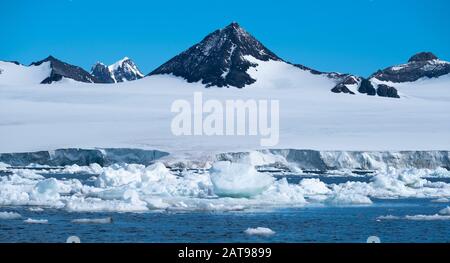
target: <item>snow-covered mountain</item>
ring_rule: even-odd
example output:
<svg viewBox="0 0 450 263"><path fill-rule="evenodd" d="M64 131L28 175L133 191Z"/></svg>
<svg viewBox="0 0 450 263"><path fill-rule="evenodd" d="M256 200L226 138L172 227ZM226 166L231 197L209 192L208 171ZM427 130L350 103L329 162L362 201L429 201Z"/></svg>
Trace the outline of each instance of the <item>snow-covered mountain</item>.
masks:
<svg viewBox="0 0 450 263"><path fill-rule="evenodd" d="M450 74L450 63L439 59L433 54L429 52L418 53L409 59L408 63L390 67L378 71L368 78L361 76L331 72L324 72L299 64L291 63L282 59L267 48L237 23L231 24L208 35L200 42L170 60L151 72L146 76L169 75L180 77L190 83L198 82L207 87L233 87L242 88L246 86L254 85L258 82L258 86L275 86L279 87L295 85L298 89L323 89L333 93L341 93L349 95L361 95L397 98L401 98L395 83L414 82L425 78L437 78ZM51 83L65 78L81 82L96 83L115 83L140 79L144 76L133 61L126 57L109 66L99 62L94 65L89 73L81 68L61 61L49 55L46 59L33 63L29 67L13 62L0 62L0 84L11 85L20 84Z"/></svg>
<svg viewBox="0 0 450 263"><path fill-rule="evenodd" d="M236 23L232 23L226 27L215 31L207 36L199 43L171 59L149 74L153 75L170 74L183 78L189 82L200 82L208 87L215 86L219 87L230 86L241 88L263 80L251 75L251 72L257 72L265 62L275 61L271 65L276 79L292 80L300 87L305 85L312 86L322 86L324 79L330 80L329 90L334 93L365 94L372 96L399 98L397 90L385 84L378 85L362 77L334 72L324 72L299 64L293 64L283 60L271 51L244 29ZM294 80L293 75L302 75ZM268 80L266 76L262 79Z"/></svg>
<svg viewBox="0 0 450 263"><path fill-rule="evenodd" d="M69 64L57 59L52 56L50 56L42 60L37 62L33 62L30 66L39 66L45 63L48 63L51 70L49 75L40 82L43 84L49 84L53 82L62 80L63 78L70 79L81 82L94 83L98 82L95 77L94 77L86 71L80 67Z"/></svg>
<svg viewBox="0 0 450 263"><path fill-rule="evenodd" d="M124 58L109 66L107 66L99 61L92 67L91 72L92 75L97 78L100 83L115 83L136 80L142 78L144 76L133 61L127 57Z"/></svg>
<svg viewBox="0 0 450 263"><path fill-rule="evenodd" d="M265 61L271 60L278 61L282 60L236 23L232 23L225 28L215 31L208 35L199 43L171 59L150 73L149 75L170 74L184 78L189 82L196 82L200 81L207 86L219 86L217 87L232 86L241 88L256 81L246 72L249 68L258 66L244 58L244 56L251 56L258 60Z"/></svg>
<svg viewBox="0 0 450 263"><path fill-rule="evenodd" d="M371 76L373 78L382 81L397 83L410 82L416 81L423 78L437 78L444 75L450 74L450 62L445 61L441 60L431 52L421 52L411 57L406 64L398 65L389 67L385 69L378 71Z"/></svg>

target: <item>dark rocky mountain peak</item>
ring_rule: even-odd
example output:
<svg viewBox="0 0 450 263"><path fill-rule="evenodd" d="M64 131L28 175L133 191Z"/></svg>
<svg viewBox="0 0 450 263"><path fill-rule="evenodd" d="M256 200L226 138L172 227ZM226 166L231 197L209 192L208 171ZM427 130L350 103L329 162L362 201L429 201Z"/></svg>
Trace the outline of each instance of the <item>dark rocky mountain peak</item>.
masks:
<svg viewBox="0 0 450 263"><path fill-rule="evenodd" d="M276 60L282 60L267 48L238 24L234 22L222 29L217 30L205 37L202 41L176 56L153 71L148 75L167 74L171 74L184 78L189 82L196 82L200 81L208 87L213 86L223 87L232 86L240 88L255 82L246 72L250 67L255 67L258 65L247 60L244 56L251 56L261 61Z"/></svg>
<svg viewBox="0 0 450 263"><path fill-rule="evenodd" d="M91 70L91 74L97 78L100 83L114 83L128 81L136 80L142 78L144 76L133 61L127 57L124 58L109 66L106 66L105 64L98 62L93 66Z"/></svg>
<svg viewBox="0 0 450 263"><path fill-rule="evenodd" d="M65 78L72 79L76 81L84 82L89 83L94 83L98 81L86 71L80 67L69 64L57 59L51 55L46 58L38 62L34 62L30 65L38 66L46 62L50 63L51 72L49 76L40 83L45 84L49 84L55 81L59 81Z"/></svg>
<svg viewBox="0 0 450 263"><path fill-rule="evenodd" d="M422 52L414 55L407 61L410 62L416 62L427 61L436 60L439 58L432 53L430 52Z"/></svg>
<svg viewBox="0 0 450 263"><path fill-rule="evenodd" d="M104 64L100 62L98 62L92 67L91 72L91 74L101 83L115 83L115 79L113 79L112 75L107 66Z"/></svg>

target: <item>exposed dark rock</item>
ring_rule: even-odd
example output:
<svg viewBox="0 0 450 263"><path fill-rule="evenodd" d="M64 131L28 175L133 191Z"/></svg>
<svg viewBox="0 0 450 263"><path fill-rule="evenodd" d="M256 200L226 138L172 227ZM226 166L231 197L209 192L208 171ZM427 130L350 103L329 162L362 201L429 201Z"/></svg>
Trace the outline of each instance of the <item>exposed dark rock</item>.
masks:
<svg viewBox="0 0 450 263"><path fill-rule="evenodd" d="M376 94L376 90L372 84L369 80L363 78L361 81L361 83L358 89L358 92L369 95L370 96L375 96Z"/></svg>
<svg viewBox="0 0 450 263"><path fill-rule="evenodd" d="M45 59L31 64L32 65L38 66L45 62L49 62L51 70L50 76L45 79L40 83L45 84L49 84L55 81L59 81L64 77L77 81L89 83L93 83L98 82L95 77L94 77L80 67L69 64L61 61L57 59L52 56L50 56Z"/></svg>
<svg viewBox="0 0 450 263"><path fill-rule="evenodd" d="M354 85L359 84L360 80L361 79L357 77L352 75L347 75L349 76L346 76L342 82L342 84L349 85Z"/></svg>
<svg viewBox="0 0 450 263"><path fill-rule="evenodd" d="M377 95L382 97L399 98L401 97L398 94L397 90L393 87L388 86L383 84L379 84L377 90Z"/></svg>
<svg viewBox="0 0 450 263"><path fill-rule="evenodd" d="M21 63L17 61L4 61L7 62L12 63L16 65L21 65Z"/></svg>
<svg viewBox="0 0 450 263"><path fill-rule="evenodd" d="M311 73L315 75L328 74L308 67L300 64L293 64L294 66L299 68L303 70L309 71Z"/></svg>
<svg viewBox="0 0 450 263"><path fill-rule="evenodd" d="M425 61L436 60L439 58L432 53L430 52L422 52L417 54L416 54L411 57L408 61L409 62L416 62Z"/></svg>
<svg viewBox="0 0 450 263"><path fill-rule="evenodd" d="M106 65L103 64L99 62L93 66L91 70L91 74L101 83L115 83L115 80L111 77L111 73Z"/></svg>
<svg viewBox="0 0 450 263"><path fill-rule="evenodd" d="M334 93L343 93L355 95L353 94L356 94L349 89L348 88L345 84L341 83L337 85L331 90Z"/></svg>

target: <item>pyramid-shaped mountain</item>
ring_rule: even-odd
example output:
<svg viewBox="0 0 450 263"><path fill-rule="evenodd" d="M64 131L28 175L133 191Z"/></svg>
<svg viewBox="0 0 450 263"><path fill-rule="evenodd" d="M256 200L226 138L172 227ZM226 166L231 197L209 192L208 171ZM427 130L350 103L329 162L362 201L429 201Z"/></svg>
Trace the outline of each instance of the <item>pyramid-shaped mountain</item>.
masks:
<svg viewBox="0 0 450 263"><path fill-rule="evenodd" d="M282 60L268 49L260 42L236 23L232 23L225 28L215 31L207 36L199 43L171 59L148 75L168 74L172 74L176 76L185 78L189 82L196 82L200 81L208 87L212 86L225 87L232 86L240 88L255 82L246 71L251 67L256 67L257 65L246 60L244 56L251 56L259 60L265 61L272 60Z"/></svg>

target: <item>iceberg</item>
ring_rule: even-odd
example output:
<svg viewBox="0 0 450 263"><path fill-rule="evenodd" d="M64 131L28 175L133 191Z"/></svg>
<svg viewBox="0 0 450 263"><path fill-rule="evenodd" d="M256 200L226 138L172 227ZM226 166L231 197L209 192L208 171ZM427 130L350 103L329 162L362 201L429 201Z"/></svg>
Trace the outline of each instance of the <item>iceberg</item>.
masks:
<svg viewBox="0 0 450 263"><path fill-rule="evenodd" d="M269 228L263 227L259 227L255 228L249 228L244 231L246 233L244 234L251 235L266 236L270 236L275 234L275 232Z"/></svg>
<svg viewBox="0 0 450 263"><path fill-rule="evenodd" d="M210 172L211 174L211 181L213 185L214 193L219 196L232 197L252 197L261 193L269 188L269 186L273 184L275 180L271 175L257 172L253 166L239 163L223 162L218 162L213 165Z"/></svg>

